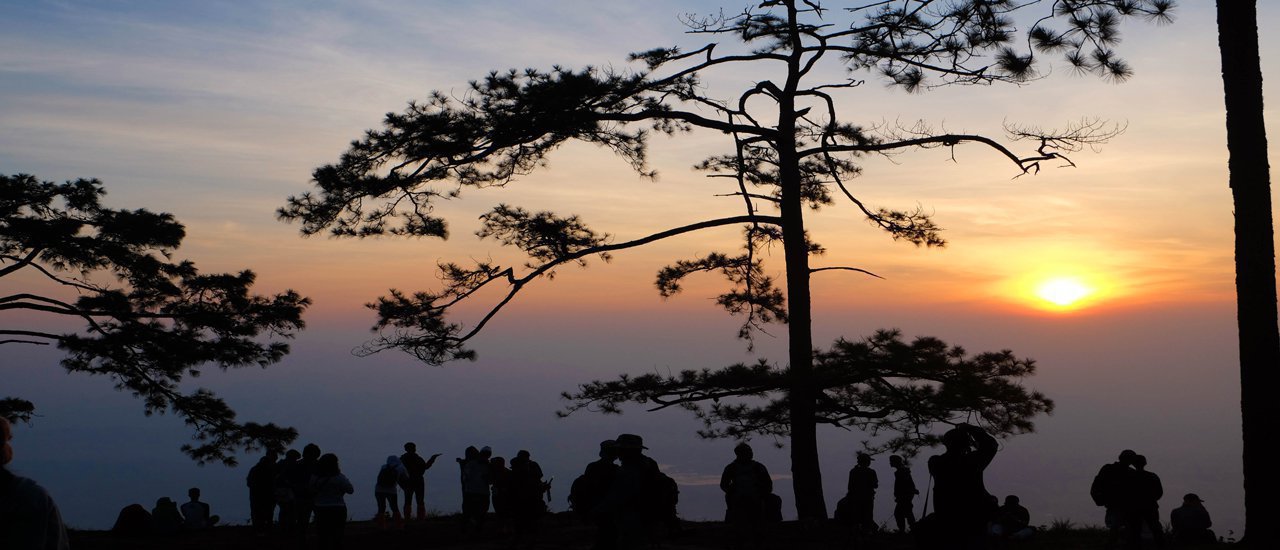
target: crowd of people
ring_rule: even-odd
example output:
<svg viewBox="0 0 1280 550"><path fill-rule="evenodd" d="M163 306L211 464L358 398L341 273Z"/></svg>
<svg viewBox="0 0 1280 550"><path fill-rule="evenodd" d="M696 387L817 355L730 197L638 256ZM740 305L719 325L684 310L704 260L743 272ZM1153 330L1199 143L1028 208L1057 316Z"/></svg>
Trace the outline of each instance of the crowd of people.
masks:
<svg viewBox="0 0 1280 550"><path fill-rule="evenodd" d="M999 448L994 438L976 426L961 424L942 435L943 452L929 458L924 511L917 520L913 502L920 493L906 459L896 455L888 457L893 473L894 520L899 533L913 533L918 548L959 550L1001 548L1008 542L1035 536L1028 511L1016 495L1006 495L1003 504L985 488L984 473ZM639 435L623 434L600 443L598 456L572 484L568 498L574 514L595 527L594 550L625 550L646 547L681 529L676 509L680 492L675 481L659 470ZM357 492L351 480L342 473L337 456L309 443L301 451L267 452L247 473L252 526L260 536L275 534L305 545L308 528L314 524L319 549L341 548L348 516L345 497ZM1166 541L1158 505L1164 487L1143 456L1125 449L1116 461L1102 466L1089 489L1093 500L1104 508L1109 550L1122 542L1126 549L1215 542L1212 523L1199 495L1188 493L1170 514L1170 541ZM511 538L514 546L532 546L550 497L551 483L527 450L521 450L508 462L488 448L471 446L457 459L462 497L461 530L478 534L494 523L493 530ZM53 499L34 481L11 474L6 467L13 458L11 424L0 417L0 439L4 442L0 474L0 520L5 548L67 549L67 533ZM739 443L721 475L730 548L763 547L765 526L782 520L781 500L773 491L773 479L747 443ZM379 528L404 527L408 521L425 519L425 474L442 454L421 457L412 442L404 444L404 454L388 456L377 472L372 492L377 505L376 523ZM126 535L192 533L219 524L198 488L190 488L187 502L180 506L168 497L161 497L150 511L135 503L122 510L113 530ZM879 531L873 510L879 482L870 454L859 452L848 477L847 493L837 506L836 519L857 539ZM927 512L930 496L935 510Z"/></svg>

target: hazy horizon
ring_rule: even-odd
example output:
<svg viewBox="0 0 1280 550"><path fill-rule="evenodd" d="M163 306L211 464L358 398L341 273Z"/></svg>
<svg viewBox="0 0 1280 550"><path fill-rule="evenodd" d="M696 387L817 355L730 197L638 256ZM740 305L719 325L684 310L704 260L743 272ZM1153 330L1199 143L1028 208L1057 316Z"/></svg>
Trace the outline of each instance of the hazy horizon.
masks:
<svg viewBox="0 0 1280 550"><path fill-rule="evenodd" d="M478 361L428 368L397 352L354 358L375 319L363 305L393 288L409 291L434 288L436 260L490 257L511 264L519 258L473 236L477 214L500 202L576 215L622 241L736 207L690 165L727 147L723 137L707 132L653 140L650 161L661 173L656 183L637 178L623 162L594 147L572 144L553 153L549 167L504 189L469 192L440 209L452 223L449 241L305 239L273 215L286 197L309 190L310 169L335 160L351 139L430 90L460 91L493 68L625 66L625 53L699 39L682 34L676 14L736 3L662 1L641 5L586 2L474 3L442 9L389 0L372 4L282 2L253 7L227 4L0 2L0 146L0 174L31 173L44 180L100 177L110 207L172 212L188 229L180 253L206 272L254 269L260 293L292 288L315 300L289 357L266 370L207 371L184 386L213 388L246 419L298 427L300 439L337 453L358 491L347 500L353 518L372 517L375 469L407 440L442 458L428 474L428 507L450 513L460 503L454 458L468 445L489 445L502 457L526 448L555 481L553 509L562 510L569 483L595 455L598 442L625 432L642 434L655 459L682 484L681 513L690 519L718 519L724 513L717 482L734 442L699 440L694 417L678 410L555 418L560 393L590 379L785 358L785 329L762 339L752 354L734 336L738 322L713 305L721 282L710 277L691 279L683 294L663 301L653 287L654 273L668 262L734 246L735 230L661 242L582 269L570 267L528 289L474 341ZM874 205L926 208L945 229L948 248L930 251L891 241L843 204L809 216L808 227L829 252L817 265L858 265L887 279L825 272L814 277L815 346L897 327L907 336L932 335L973 352L1004 349L1038 360L1039 372L1024 383L1056 401L1055 414L1037 419L1037 433L1007 439L986 477L991 493L1019 495L1038 525L1061 518L1101 525L1103 512L1088 499L1088 484L1099 467L1128 447L1146 455L1163 482L1162 520L1187 491L1203 496L1220 535L1241 534L1243 506L1231 214L1213 5L1183 0L1173 26L1128 24L1119 51L1137 70L1123 85L1070 74L1059 64L1026 86L954 87L913 95L887 88L870 77L840 105L850 120L872 124L927 119L938 127L1001 136L1006 122L1055 126L1093 115L1126 125L1126 131L1099 150L1075 154L1076 165L1013 179L1017 170L985 149L928 150L866 160L858 191ZM31 399L40 417L16 429L14 470L48 487L72 527L109 528L120 508L201 487L216 514L241 523L249 517L244 477L258 455L243 456L239 468L198 467L177 450L189 433L173 416L143 418L141 404L102 380L63 372L56 350L11 345L3 348L1 395ZM840 498L862 434L823 428L819 441L828 509ZM1036 298L1030 287L1056 275L1088 280L1096 292L1077 309L1058 309ZM756 456L780 480L789 474L788 451L757 437ZM890 468L882 456L876 519L891 521ZM1277 37L1262 35L1264 77L1276 81ZM748 74L712 80L709 88L727 96ZM1280 23L1280 8L1259 5L1260 28ZM780 483L785 514L794 518L790 483ZM925 452L915 462L916 485L926 485ZM1 323L43 323L6 312ZM1 294L23 283L5 280Z"/></svg>

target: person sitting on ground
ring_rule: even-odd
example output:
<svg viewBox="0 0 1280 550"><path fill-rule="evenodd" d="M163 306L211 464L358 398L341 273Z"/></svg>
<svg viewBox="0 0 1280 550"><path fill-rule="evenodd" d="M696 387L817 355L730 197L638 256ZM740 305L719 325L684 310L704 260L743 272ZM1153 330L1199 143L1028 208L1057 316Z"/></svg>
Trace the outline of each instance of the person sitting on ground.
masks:
<svg viewBox="0 0 1280 550"><path fill-rule="evenodd" d="M184 519L183 526L184 529L193 531L202 530L213 526L217 524L220 518L215 515L210 515L210 506L206 503L200 501L201 490L193 487L188 492L190 500L181 506L182 515Z"/></svg>
<svg viewBox="0 0 1280 550"><path fill-rule="evenodd" d="M184 518L179 511L176 503L168 497L162 497L157 500L155 507L151 511L154 532L163 535L168 535L176 533L181 529L184 522Z"/></svg>
<svg viewBox="0 0 1280 550"><path fill-rule="evenodd" d="M1183 505L1171 511L1170 521L1174 542L1179 545L1211 543L1216 541L1216 536L1210 528L1212 524L1209 514L1203 505L1203 501L1195 493L1188 493L1183 497Z"/></svg>
<svg viewBox="0 0 1280 550"><path fill-rule="evenodd" d="M754 459L753 450L747 443L741 442L734 449L735 459L724 468L719 486L725 494L726 508L725 523L729 525L732 535L729 546L736 548L746 547L750 543L755 546L763 545L762 531L768 496L772 494L772 480L766 467Z"/></svg>
<svg viewBox="0 0 1280 550"><path fill-rule="evenodd" d="M6 418L0 416L0 489L0 548L27 549L50 549L63 550L69 547L68 537L57 506L46 490L31 479L17 476L8 470L8 466L15 456L10 442L13 438L12 426Z"/></svg>
<svg viewBox="0 0 1280 550"><path fill-rule="evenodd" d="M1034 529L1030 525L1030 515L1028 510L1020 504L1020 499L1015 495L1009 495L1002 506L997 509L992 527L992 534L999 538L1020 540L1031 537L1034 533Z"/></svg>

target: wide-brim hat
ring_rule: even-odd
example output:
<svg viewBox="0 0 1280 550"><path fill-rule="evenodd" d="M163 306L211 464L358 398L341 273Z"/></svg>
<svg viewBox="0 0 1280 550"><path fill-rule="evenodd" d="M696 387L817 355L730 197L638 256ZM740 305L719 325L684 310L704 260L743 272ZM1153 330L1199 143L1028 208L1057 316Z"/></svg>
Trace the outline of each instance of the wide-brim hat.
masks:
<svg viewBox="0 0 1280 550"><path fill-rule="evenodd" d="M649 449L644 446L642 437L634 434L620 434L615 440L619 449Z"/></svg>

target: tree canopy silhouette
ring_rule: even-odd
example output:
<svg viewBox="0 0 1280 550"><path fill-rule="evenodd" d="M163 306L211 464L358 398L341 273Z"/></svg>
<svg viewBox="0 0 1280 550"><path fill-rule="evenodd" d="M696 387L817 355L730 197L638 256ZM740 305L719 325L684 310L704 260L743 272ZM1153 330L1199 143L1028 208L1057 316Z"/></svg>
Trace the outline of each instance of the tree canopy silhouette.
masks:
<svg viewBox="0 0 1280 550"><path fill-rule="evenodd" d="M859 430L871 437L882 436L870 449L908 455L939 442L939 436L931 430L932 426L981 419L995 436L1005 436L1033 431L1033 417L1052 412L1053 402L1040 393L1027 391L1018 381L1035 373L1034 361L1017 357L1007 350L969 355L964 349L931 337L920 337L906 343L898 330L882 330L860 341L837 340L829 350L816 351L809 383L820 391L815 403L815 420L819 423ZM584 383L576 393L563 393L563 397L573 403L560 413L566 415L585 408L619 414L626 403L649 404L651 412L675 406L691 411L704 422L703 437L744 439L756 435L788 437L791 427L789 395L791 373L762 359L753 365L739 364L717 370L685 370L676 375L621 375L616 381Z"/></svg>
<svg viewBox="0 0 1280 550"><path fill-rule="evenodd" d="M180 416L193 430L194 443L183 445L183 451L201 463L218 460L233 466L237 449L281 448L296 438L296 430L269 423L239 422L233 409L206 388L184 393L179 385L186 379L198 377L206 365L230 368L272 365L289 353L288 339L304 326L301 315L311 301L293 291L267 296L250 293L255 273L204 274L190 262L171 259L186 233L171 214L107 208L100 203L105 191L100 180L81 179L60 184L41 181L30 175L0 176L0 278L15 283L18 290L0 297L0 311L13 312L6 323L58 325L49 319L69 319L83 325L78 331L0 327L0 345L55 345L67 354L61 363L68 371L109 377L118 389L130 392L143 401L146 414L171 412ZM31 420L35 404L19 397L0 399L0 414L12 419Z"/></svg>
<svg viewBox="0 0 1280 550"><path fill-rule="evenodd" d="M644 178L656 177L647 160L647 142L653 134L674 135L697 129L721 132L731 148L696 165L711 176L725 178L738 209L622 241L591 228L581 218L501 204L483 216L479 235L522 250L531 260L521 268L489 262L441 263L442 289L408 294L395 290L375 302L378 336L364 347L367 353L399 348L432 365L475 356L466 344L529 283L560 268L668 238L724 226L742 226L742 249L680 261L660 271L656 285L664 296L675 294L687 276L707 272L723 275L731 285L717 303L743 319L739 335L749 341L767 323L787 323L789 355L778 376L786 385L784 400L797 508L801 518L826 517L815 434L823 395L812 344L810 276L823 271L863 270L852 266L810 266L810 260L825 250L806 233L805 213L845 200L893 238L929 248L946 244L933 220L923 210L872 206L859 199L850 182L860 173L858 158L910 149L979 145L1010 161L1013 174L1036 173L1044 163L1070 164L1067 154L1111 138L1118 130L1099 121L1083 121L1058 130L1007 126L1007 141L980 135L939 132L925 125L866 127L844 119L837 97L866 83L849 75L866 74L914 92L947 85L1018 83L1034 79L1042 54L1060 55L1077 70L1119 80L1130 76L1131 68L1114 52L1120 20L1129 17L1168 20L1171 0L982 0L871 2L834 10L815 0L766 0L737 12L683 19L691 34L730 39L740 44L711 43L689 51L666 46L630 55L635 70L588 68L490 72L458 99L438 91L385 118L383 126L351 144L338 162L314 170L315 191L291 197L279 213L284 220L300 221L305 235L448 237L448 222L433 211L438 201L456 198L466 189L506 185L546 164L550 152L571 139L596 144L614 152ZM506 286L499 299L477 322L465 326L446 317L450 309L486 288ZM753 82L726 96L715 96L704 86L703 75L738 68L751 70ZM765 248L783 248L780 284L765 265ZM1024 154L1011 149L1017 140L1029 143ZM838 65L841 77L819 68Z"/></svg>

